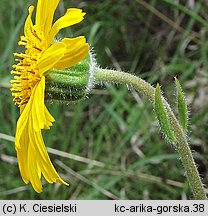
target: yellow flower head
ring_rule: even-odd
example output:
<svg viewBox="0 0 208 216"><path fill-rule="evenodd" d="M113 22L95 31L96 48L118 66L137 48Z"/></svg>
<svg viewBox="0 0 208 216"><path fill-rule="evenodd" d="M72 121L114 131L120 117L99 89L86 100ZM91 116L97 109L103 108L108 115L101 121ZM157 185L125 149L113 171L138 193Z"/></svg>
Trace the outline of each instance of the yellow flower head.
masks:
<svg viewBox="0 0 208 216"><path fill-rule="evenodd" d="M18 162L21 175L25 183L31 183L36 192L42 192L41 175L50 183L59 182L68 185L60 177L53 166L48 155L41 133L41 129L49 129L53 122L55 121L47 109L44 103L45 85L45 73L51 69L65 69L74 65L80 61L88 54L89 46L83 36L72 38L65 38L59 42L55 41L55 37L59 30L75 24L81 22L85 14L79 9L72 8L67 10L66 14L60 18L53 24L53 17L60 0L38 0L35 22L34 25L31 18L35 6L29 6L29 14L26 20L24 30L24 36L22 36L18 44L25 46L25 53L15 53L17 64L13 66L14 70L11 71L15 78L11 81L12 87L11 89L14 101L20 108L20 116L17 123L15 146L17 153Z"/></svg>

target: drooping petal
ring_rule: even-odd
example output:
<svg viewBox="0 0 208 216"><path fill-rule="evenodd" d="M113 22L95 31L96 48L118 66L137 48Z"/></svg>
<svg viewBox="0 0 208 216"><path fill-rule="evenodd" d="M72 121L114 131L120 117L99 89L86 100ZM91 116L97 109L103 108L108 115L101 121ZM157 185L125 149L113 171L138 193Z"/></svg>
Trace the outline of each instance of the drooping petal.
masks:
<svg viewBox="0 0 208 216"><path fill-rule="evenodd" d="M40 76L45 72L53 68L54 66L64 55L66 48L65 44L60 42L57 42L48 48L43 54L38 63L39 71Z"/></svg>
<svg viewBox="0 0 208 216"><path fill-rule="evenodd" d="M69 9L68 9L65 15L57 20L52 27L52 28L49 35L48 41L51 43L58 32L62 29L73 25L82 21L85 14L81 9L71 8Z"/></svg>
<svg viewBox="0 0 208 216"><path fill-rule="evenodd" d="M34 130L37 132L41 130L39 129L49 128L55 120L54 119L47 110L44 103L45 85L45 76L42 76L41 80L35 89L35 90L32 96L31 97L33 104L31 108L32 117Z"/></svg>
<svg viewBox="0 0 208 216"><path fill-rule="evenodd" d="M23 132L22 130L21 135L17 134L19 133L18 127L17 127L15 140L15 144L17 153L17 157L19 168L23 181L27 184L29 183L28 168L27 163L28 165L28 152L29 138L27 129L28 127L28 120L26 120L26 125L24 127ZM20 142L21 144L21 146L20 147L18 143L18 148L17 146L17 142ZM19 135L19 139L18 137Z"/></svg>
<svg viewBox="0 0 208 216"><path fill-rule="evenodd" d="M45 146L44 143L41 132L40 131L33 134L35 135L34 137L37 144L38 142L38 148L37 148L39 153L37 159L37 163L39 167L41 170L41 172L46 180L50 183L57 182L67 185L69 185L64 181L62 180L56 171L54 167L51 162L49 157Z"/></svg>
<svg viewBox="0 0 208 216"><path fill-rule="evenodd" d="M20 172L23 180L27 185L30 181L32 185L36 192L40 193L42 190L41 175L42 173L44 177L49 183L53 183L58 182L63 184L68 185L66 182L61 179L51 162L44 144L42 137L41 132L35 132L33 128L32 127L32 120L28 121L27 120L27 124L25 128L21 137L21 148L17 150L17 155Z"/></svg>
<svg viewBox="0 0 208 216"><path fill-rule="evenodd" d="M29 103L25 106L20 107L21 114L17 122L16 134L15 139L15 146L16 150L20 149L21 147L21 143L20 145L22 138L23 137L24 137L25 128L27 127L28 121L28 116L30 112L31 108L31 104L29 99Z"/></svg>
<svg viewBox="0 0 208 216"><path fill-rule="evenodd" d="M37 143L35 143L35 141L33 137L34 133L35 133L33 129L32 128L32 123L33 122L29 121L28 131L29 135L28 156L27 154L28 158L27 164L28 168L28 174L29 180L31 183L35 191L39 193L40 192L42 191L41 174L41 170L37 168L39 167L37 165L38 159L38 150L36 146L36 145L40 145Z"/></svg>
<svg viewBox="0 0 208 216"><path fill-rule="evenodd" d="M54 13L60 1L61 0L38 0L37 6L36 17L36 26L37 30L39 30L45 33L45 36L47 36L51 28L53 20Z"/></svg>
<svg viewBox="0 0 208 216"><path fill-rule="evenodd" d="M85 37L81 36L80 37L74 38L65 38L61 41L66 45L66 51L64 54L64 55L57 63L54 67L55 68L61 70L68 68L76 64L83 59L87 55L89 50L89 46L86 42L86 41Z"/></svg>
<svg viewBox="0 0 208 216"><path fill-rule="evenodd" d="M17 154L19 167L21 175L25 183L31 182L32 186L38 193L42 191L41 173L49 183L59 182L63 184L68 185L67 183L62 180L56 171L51 162L42 138L41 129L51 126L54 120L48 111L44 104L45 79L44 75L38 84L34 88L32 94L28 103L22 113L18 121L17 126L15 143Z"/></svg>
<svg viewBox="0 0 208 216"><path fill-rule="evenodd" d="M55 120L52 115L51 115L46 107L47 106L44 107L45 117L46 120L44 124L44 129L50 129L51 125L52 127L52 122L56 121Z"/></svg>

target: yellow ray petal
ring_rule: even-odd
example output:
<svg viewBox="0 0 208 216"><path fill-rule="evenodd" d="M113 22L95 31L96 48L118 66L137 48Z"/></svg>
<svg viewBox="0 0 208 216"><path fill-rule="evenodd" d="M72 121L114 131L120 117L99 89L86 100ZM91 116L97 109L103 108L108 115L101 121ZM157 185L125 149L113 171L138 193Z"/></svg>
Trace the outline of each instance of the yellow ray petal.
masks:
<svg viewBox="0 0 208 216"><path fill-rule="evenodd" d="M17 158L20 171L23 181L27 184L29 183L28 168L27 163L28 165L28 156L27 158L28 153L29 135L27 130L25 129L28 128L28 121L27 121L25 126L23 132L20 137L21 147L17 148L16 147L17 154ZM18 133L18 128L17 131L16 133ZM15 144L16 146L16 142L15 140Z"/></svg>
<svg viewBox="0 0 208 216"><path fill-rule="evenodd" d="M38 0L37 6L36 17L36 28L39 30L43 31L45 34L45 36L47 36L51 28L53 20L54 13L60 1L61 0Z"/></svg>
<svg viewBox="0 0 208 216"><path fill-rule="evenodd" d="M31 182L32 185L35 191L39 193L42 191L41 173L49 183L59 182L63 184L68 185L65 181L62 180L56 171L51 162L42 138L41 129L47 126L51 125L54 120L48 111L44 104L45 78L43 75L40 82L36 85L34 89L31 97L29 101L21 115L18 121L17 127L15 144L16 146L19 167L22 178L25 183Z"/></svg>
<svg viewBox="0 0 208 216"><path fill-rule="evenodd" d="M41 80L35 88L34 87L34 92L31 97L31 100L33 104L31 108L32 117L34 129L36 132L40 130L45 128L49 129L52 124L55 120L54 119L50 114L44 104L45 88L45 76L42 76Z"/></svg>
<svg viewBox="0 0 208 216"><path fill-rule="evenodd" d="M56 121L55 120L52 115L51 115L45 105L44 109L45 117L46 120L44 125L44 129L50 129L51 125L52 127L52 122Z"/></svg>
<svg viewBox="0 0 208 216"><path fill-rule="evenodd" d="M44 143L41 132L37 132L35 133L35 137L36 143L40 144L38 146L38 151L42 153L40 155L39 153L39 158L37 162L41 169L41 171L46 180L50 183L57 182L67 185L68 185L67 183L60 178L54 167L51 162L46 149Z"/></svg>
<svg viewBox="0 0 208 216"><path fill-rule="evenodd" d="M28 116L30 112L31 108L31 104L29 99L29 103L25 106L22 106L21 108L21 114L17 122L16 134L15 139L15 146L16 150L21 148L20 144L21 142L22 137L25 137L24 131L25 133L25 128L29 126L27 126L28 122ZM24 107L24 111L22 108L22 107Z"/></svg>
<svg viewBox="0 0 208 216"><path fill-rule="evenodd" d="M41 172L37 165L38 154L36 146L34 146L34 141L32 136L34 132L34 131L31 130L31 126L29 126L29 136L30 140L28 148L28 156L27 154L28 160L28 165L27 163L28 169L29 181L31 182L32 186L36 192L40 193L42 190L41 176Z"/></svg>
<svg viewBox="0 0 208 216"><path fill-rule="evenodd" d="M43 54L38 63L39 71L40 76L45 72L53 68L54 66L64 55L66 48L65 44L60 42L57 42L48 48Z"/></svg>
<svg viewBox="0 0 208 216"><path fill-rule="evenodd" d="M76 64L83 59L87 55L89 50L89 46L86 42L86 41L85 37L81 36L79 37L71 39L69 38L65 38L61 41L66 45L66 51L64 54L64 55L57 63L54 67L54 68L62 70L70 67Z"/></svg>
<svg viewBox="0 0 208 216"><path fill-rule="evenodd" d="M28 160L29 162L28 164L31 168L30 164L34 164L33 165L36 169L32 171L32 168L30 172L30 179L29 179L32 185L37 192L41 192L42 190L42 184L40 188L40 186L41 182L39 176L38 170L39 168L44 177L49 183L59 182L63 184L68 185L68 184L61 179L51 162L46 149L43 141L41 132L35 132L31 127L30 130L30 138L31 142L30 145L33 146L33 153Z"/></svg>
<svg viewBox="0 0 208 216"><path fill-rule="evenodd" d="M56 35L60 30L69 26L71 26L82 21L85 14L81 9L71 8L69 9L68 9L65 15L57 20L52 27L52 28L49 35L48 41L51 43Z"/></svg>
<svg viewBox="0 0 208 216"><path fill-rule="evenodd" d="M29 13L27 18L25 22L24 31L25 36L28 37L32 36L31 33L31 29L33 26L33 24L31 18L34 10L34 6L30 6L28 10Z"/></svg>
<svg viewBox="0 0 208 216"><path fill-rule="evenodd" d="M44 75L41 79L41 80L38 85L34 88L34 93L31 97L32 102L33 104L31 108L32 117L34 130L37 131L44 128L45 117L44 112L44 96L45 82L45 78Z"/></svg>

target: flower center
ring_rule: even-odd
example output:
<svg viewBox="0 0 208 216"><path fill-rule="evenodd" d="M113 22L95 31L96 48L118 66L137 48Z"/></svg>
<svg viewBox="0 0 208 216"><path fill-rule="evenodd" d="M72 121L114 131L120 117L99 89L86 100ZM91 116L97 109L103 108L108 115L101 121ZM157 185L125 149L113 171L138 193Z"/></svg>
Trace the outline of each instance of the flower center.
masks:
<svg viewBox="0 0 208 216"><path fill-rule="evenodd" d="M14 56L18 58L14 60L19 63L13 65L14 70L10 71L12 72L10 73L15 75L13 80L11 80L12 89L11 87L11 89L14 102L20 107L22 105L26 104L29 100L32 93L32 91L36 84L40 81L40 77L38 65L37 63L45 49L45 41L46 41L42 33L35 30L35 26L33 26L29 28L31 29L27 29L27 36L21 36L20 40L18 44L18 45L22 45L26 47L25 53L14 53Z"/></svg>

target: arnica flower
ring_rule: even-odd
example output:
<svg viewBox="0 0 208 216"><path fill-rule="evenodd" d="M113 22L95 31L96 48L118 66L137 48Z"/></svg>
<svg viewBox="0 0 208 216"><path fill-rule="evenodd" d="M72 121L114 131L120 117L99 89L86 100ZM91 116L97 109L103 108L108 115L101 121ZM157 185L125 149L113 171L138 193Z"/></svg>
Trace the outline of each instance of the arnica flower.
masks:
<svg viewBox="0 0 208 216"><path fill-rule="evenodd" d="M88 54L89 46L86 42L85 37L67 38L57 41L55 38L56 34L62 29L73 25L82 21L85 14L79 9L72 8L67 10L66 14L60 18L53 24L53 17L60 0L38 0L35 21L34 25L31 18L35 6L29 6L29 14L26 20L24 28L24 37L22 35L18 45L26 47L24 53L13 53L16 58L17 64L13 66L12 74L14 74L14 78L11 82L13 88L11 88L13 99L20 109L20 116L17 123L15 145L20 172L23 180L26 184L30 182L37 193L42 191L41 175L50 183L58 182L67 185L69 185L61 179L51 162L45 146L41 132L42 129L49 129L52 124L55 120L49 112L44 104L45 90L45 80L46 72L52 69L63 70L73 66L83 59Z"/></svg>

